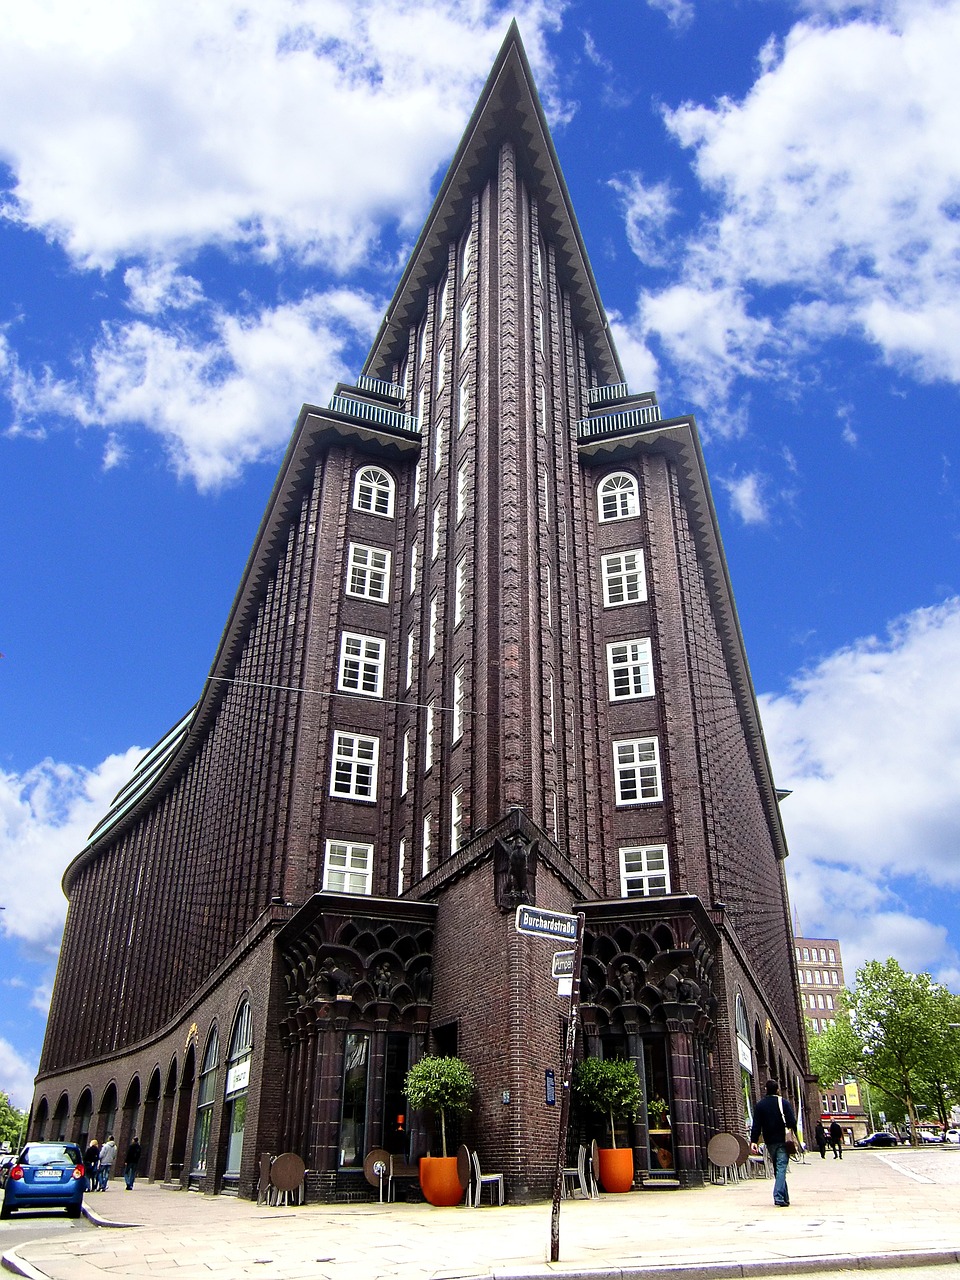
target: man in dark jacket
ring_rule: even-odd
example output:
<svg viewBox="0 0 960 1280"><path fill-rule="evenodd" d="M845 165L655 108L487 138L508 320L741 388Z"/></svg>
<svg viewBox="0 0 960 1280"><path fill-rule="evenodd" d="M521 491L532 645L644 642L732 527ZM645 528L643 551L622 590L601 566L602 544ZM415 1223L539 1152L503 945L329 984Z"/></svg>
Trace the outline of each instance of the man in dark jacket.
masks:
<svg viewBox="0 0 960 1280"><path fill-rule="evenodd" d="M835 1120L831 1122L829 1129L829 1141L834 1154L834 1158L842 1159L843 1133L842 1129L838 1122Z"/></svg>
<svg viewBox="0 0 960 1280"><path fill-rule="evenodd" d="M128 1191L133 1189L141 1157L141 1145L138 1138L135 1134L127 1149L125 1157L124 1180Z"/></svg>
<svg viewBox="0 0 960 1280"><path fill-rule="evenodd" d="M796 1129L796 1117L790 1101L779 1098L779 1086L777 1080L767 1080L765 1097L758 1102L754 1111L750 1140L756 1153L761 1135L774 1169L773 1201L779 1207L786 1207L790 1204L786 1178L786 1174L789 1158L786 1147L787 1135Z"/></svg>

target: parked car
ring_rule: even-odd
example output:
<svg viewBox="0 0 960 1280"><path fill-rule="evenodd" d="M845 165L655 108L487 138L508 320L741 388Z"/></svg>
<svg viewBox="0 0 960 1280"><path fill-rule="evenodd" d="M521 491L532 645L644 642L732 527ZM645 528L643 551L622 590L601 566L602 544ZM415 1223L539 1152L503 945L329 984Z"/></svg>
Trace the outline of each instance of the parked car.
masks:
<svg viewBox="0 0 960 1280"><path fill-rule="evenodd" d="M921 1129L919 1132L922 1143L934 1143L941 1144L944 1140L943 1132L939 1130Z"/></svg>
<svg viewBox="0 0 960 1280"><path fill-rule="evenodd" d="M26 1145L15 1162L6 1172L0 1217L7 1218L18 1209L64 1208L69 1217L79 1217L81 1213L84 1187L84 1170L82 1152L76 1144L61 1142L34 1142Z"/></svg>
<svg viewBox="0 0 960 1280"><path fill-rule="evenodd" d="M946 1130L944 1140L949 1143L960 1144L960 1128L951 1127Z"/></svg>
<svg viewBox="0 0 960 1280"><path fill-rule="evenodd" d="M898 1138L893 1134L883 1131L879 1131L855 1142L855 1147L894 1147L900 1145Z"/></svg>

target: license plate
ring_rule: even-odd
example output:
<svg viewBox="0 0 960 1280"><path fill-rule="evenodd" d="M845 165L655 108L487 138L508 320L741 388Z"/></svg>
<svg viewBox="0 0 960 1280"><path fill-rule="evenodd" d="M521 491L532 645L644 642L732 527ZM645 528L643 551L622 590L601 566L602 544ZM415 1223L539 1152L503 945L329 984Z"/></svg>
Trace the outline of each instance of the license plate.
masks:
<svg viewBox="0 0 960 1280"><path fill-rule="evenodd" d="M36 1171L35 1180L61 1180L61 1171L53 1169L41 1169Z"/></svg>

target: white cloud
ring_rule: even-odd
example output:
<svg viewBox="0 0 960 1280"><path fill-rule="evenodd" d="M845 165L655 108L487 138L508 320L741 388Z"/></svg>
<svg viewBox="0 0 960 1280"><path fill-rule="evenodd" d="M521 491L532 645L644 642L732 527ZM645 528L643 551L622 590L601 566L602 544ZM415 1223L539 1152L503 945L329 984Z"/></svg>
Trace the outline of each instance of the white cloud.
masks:
<svg viewBox="0 0 960 1280"><path fill-rule="evenodd" d="M960 903L960 699L960 599L952 599L939 606L918 610L892 623L886 638L869 637L833 654L793 681L787 694L761 697L765 733L778 784L794 792L781 806L792 856L787 863L793 897L804 931L842 937L859 959L896 953L911 968L955 968L959 957L944 928L911 907L910 896L936 891L948 919Z"/></svg>
<svg viewBox="0 0 960 1280"><path fill-rule="evenodd" d="M0 863L4 868L4 897L6 910L0 916L0 925L5 935L55 959L67 906L59 883L68 864L82 850L91 830L108 809L112 798L129 779L143 751L134 747L119 755L111 755L95 768L85 769L47 759L22 774L0 772Z"/></svg>
<svg viewBox="0 0 960 1280"><path fill-rule="evenodd" d="M124 282L129 289L131 309L147 314L153 315L168 309L176 310L193 308L203 302L203 290L200 282L191 276L177 271L173 263L156 263L143 267L131 267L124 273Z"/></svg>
<svg viewBox="0 0 960 1280"><path fill-rule="evenodd" d="M210 489L234 479L247 463L272 455L288 440L301 397L325 399L336 380L346 372L344 354L352 338L371 338L383 313L367 299L348 290L337 290L241 317L211 308L206 337L187 326L151 324L141 320L107 327L81 373L72 381L32 376L15 367L6 376L20 426L44 415L56 415L111 430L103 460L106 468L122 463L124 451L117 432L141 423L163 440L178 474L191 477L200 489Z"/></svg>
<svg viewBox="0 0 960 1280"><path fill-rule="evenodd" d="M721 478L720 483L727 490L733 510L746 524L756 524L765 523L769 518L769 510L763 495L763 477L758 473L752 472L745 475Z"/></svg>
<svg viewBox="0 0 960 1280"><path fill-rule="evenodd" d="M681 30L685 28L692 22L695 12L694 0L647 0L649 7L665 14L671 26Z"/></svg>
<svg viewBox="0 0 960 1280"><path fill-rule="evenodd" d="M882 5L857 6L818 4L818 21L798 22L781 45L764 46L757 79L741 102L726 98L711 106L686 103L664 114L668 127L682 144L694 150L696 175L717 205L687 242L677 280L641 298L642 333L661 340L701 404L730 393L735 379L796 373L795 341L805 355L808 341L854 333L878 348L886 361L924 380L960 380L960 152L953 141L960 112L960 84L954 66L960 41L960 0L902 0ZM724 313L729 315L729 333L717 323Z"/></svg>
<svg viewBox="0 0 960 1280"><path fill-rule="evenodd" d="M666 260L665 228L675 211L673 191L668 183L653 183L646 181L640 172L633 172L622 177L611 179L609 184L619 195L626 223L628 239L633 252L644 265L655 266L663 265Z"/></svg>
<svg viewBox="0 0 960 1280"><path fill-rule="evenodd" d="M636 336L635 330L628 326L616 312L610 312L609 317L610 329L623 367L626 380L632 391L639 392L650 391L659 384L658 367L655 357L644 342Z"/></svg>
<svg viewBox="0 0 960 1280"><path fill-rule="evenodd" d="M7 1093L13 1106L25 1111L31 1103L33 1092L33 1080L35 1068L18 1054L14 1047L6 1039L0 1038L0 1091Z"/></svg>
<svg viewBox="0 0 960 1280"><path fill-rule="evenodd" d="M130 0L119 9L111 0L39 0L7 11L0 53L0 151L16 177L5 215L58 240L77 264L107 268L122 258L170 259L210 243L245 244L268 256L285 249L345 270L365 251L385 218L414 231L423 215L434 170L451 154L514 11L549 96L550 80L543 44L544 30L557 24L562 4L527 0L511 11L495 0L283 0L251 8L233 0Z"/></svg>

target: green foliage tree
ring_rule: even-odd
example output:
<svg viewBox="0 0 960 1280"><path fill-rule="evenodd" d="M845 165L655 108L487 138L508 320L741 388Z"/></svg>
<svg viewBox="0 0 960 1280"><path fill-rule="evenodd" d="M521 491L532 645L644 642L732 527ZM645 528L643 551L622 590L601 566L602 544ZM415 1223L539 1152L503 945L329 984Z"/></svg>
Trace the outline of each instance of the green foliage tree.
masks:
<svg viewBox="0 0 960 1280"><path fill-rule="evenodd" d="M642 1092L639 1078L634 1063L625 1060L588 1058L576 1065L572 1080L572 1093L579 1103L606 1117L609 1123L612 1147L616 1148L615 1122L617 1118L635 1120L642 1101Z"/></svg>
<svg viewBox="0 0 960 1280"><path fill-rule="evenodd" d="M469 1066L458 1057L436 1056L427 1056L410 1068L407 1074L403 1090L414 1110L428 1109L438 1114L440 1119L443 1157L447 1157L446 1116L448 1112L463 1112L469 1110L469 1104L475 1085L473 1074Z"/></svg>
<svg viewBox="0 0 960 1280"><path fill-rule="evenodd" d="M918 1107L924 1107L930 1115L936 1113L945 1125L951 1101L960 1096L960 1034L950 1023L960 1023L960 997L954 996L928 974L912 974L891 957L884 962L871 961L858 970L855 991L841 993L841 1007L832 1026L810 1040L811 1069L825 1082L852 1077L864 1080L901 1106L909 1120L913 1141L917 1142Z"/></svg>
<svg viewBox="0 0 960 1280"><path fill-rule="evenodd" d="M16 1108L11 1102L8 1094L0 1091L0 1143L8 1144L12 1150L16 1149L19 1142L25 1131L27 1113Z"/></svg>

